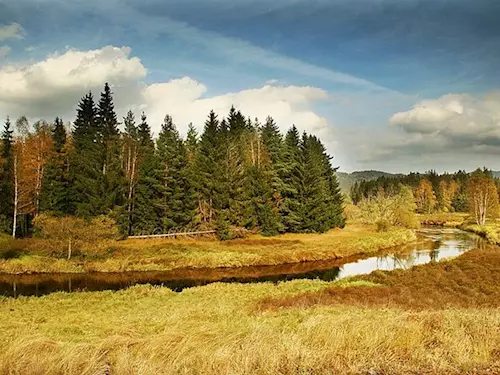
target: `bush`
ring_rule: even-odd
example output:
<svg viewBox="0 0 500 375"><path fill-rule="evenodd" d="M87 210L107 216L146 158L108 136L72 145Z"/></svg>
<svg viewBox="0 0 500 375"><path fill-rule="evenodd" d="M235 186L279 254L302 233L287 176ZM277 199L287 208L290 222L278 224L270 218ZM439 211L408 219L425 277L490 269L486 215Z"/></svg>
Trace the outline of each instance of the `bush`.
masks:
<svg viewBox="0 0 500 375"><path fill-rule="evenodd" d="M389 226L400 226L412 229L419 227L419 222L415 212L416 206L414 197L410 188L406 186L401 186L398 194L392 195L386 195L381 190L376 196L363 199L358 205L360 219L363 224L373 224L378 225L377 222L382 221L387 221ZM380 224L383 228L386 224ZM354 212L351 208L350 210Z"/></svg>
<svg viewBox="0 0 500 375"><path fill-rule="evenodd" d="M53 254L61 256L63 253L69 260L72 255L78 254L87 255L87 253L95 253L100 241L116 239L119 237L119 232L115 221L105 216L100 216L88 221L80 218L70 217L56 217L46 214L41 214L35 218L34 223L37 235L42 238L47 239Z"/></svg>
<svg viewBox="0 0 500 375"><path fill-rule="evenodd" d="M238 236L232 231L231 232L230 226L227 219L224 214L219 214L217 218L216 225L216 233L219 240L224 241L234 239Z"/></svg>
<svg viewBox="0 0 500 375"><path fill-rule="evenodd" d="M378 232L386 232L391 228L391 224L388 219L382 218L380 219L378 219L375 223L377 233Z"/></svg>
<svg viewBox="0 0 500 375"><path fill-rule="evenodd" d="M353 204L346 204L344 208L344 213L346 220L347 220L351 222L355 222L361 219L362 216L361 209L357 206Z"/></svg>

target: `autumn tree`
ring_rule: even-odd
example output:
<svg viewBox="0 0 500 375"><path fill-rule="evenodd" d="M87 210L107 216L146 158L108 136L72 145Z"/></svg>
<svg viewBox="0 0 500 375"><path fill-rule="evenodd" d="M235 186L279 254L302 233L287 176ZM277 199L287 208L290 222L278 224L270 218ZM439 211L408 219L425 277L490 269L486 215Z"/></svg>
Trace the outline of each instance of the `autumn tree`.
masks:
<svg viewBox="0 0 500 375"><path fill-rule="evenodd" d="M459 185L455 181L451 180L447 181L442 179L439 184L439 188L441 192L442 203L442 207L443 211L448 212L454 208L452 206L453 200L459 189Z"/></svg>
<svg viewBox="0 0 500 375"><path fill-rule="evenodd" d="M437 203L436 197L431 183L428 179L421 179L418 187L415 192L415 197L418 211L422 213L431 213L433 210Z"/></svg>
<svg viewBox="0 0 500 375"><path fill-rule="evenodd" d="M473 214L477 224L480 225L484 225L486 221L487 217L492 217L498 214L499 200L496 186L492 178L484 173L480 170L477 170L469 180L467 187L468 203L469 209L472 215Z"/></svg>

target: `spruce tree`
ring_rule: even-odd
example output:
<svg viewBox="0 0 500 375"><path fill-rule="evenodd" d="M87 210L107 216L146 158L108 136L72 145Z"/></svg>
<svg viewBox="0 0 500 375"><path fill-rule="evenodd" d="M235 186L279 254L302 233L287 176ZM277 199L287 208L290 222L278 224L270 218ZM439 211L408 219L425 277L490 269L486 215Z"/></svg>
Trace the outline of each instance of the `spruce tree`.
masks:
<svg viewBox="0 0 500 375"><path fill-rule="evenodd" d="M294 125L286 134L284 145L283 162L283 168L280 172L283 183L282 197L283 201L281 212L286 232L297 232L301 230L304 211L301 199L304 169L303 154L300 145L300 137L297 129Z"/></svg>
<svg viewBox="0 0 500 375"><path fill-rule="evenodd" d="M342 201L339 195L338 184L333 173L330 163L330 159L324 147L316 137L304 133L301 143L304 163L301 198L302 209L302 221L299 227L300 231L307 232L325 232L335 226L343 226L343 220L341 215L342 207Z"/></svg>
<svg viewBox="0 0 500 375"><path fill-rule="evenodd" d="M134 205L134 210L131 225L131 234L150 234L163 231L163 217L166 210L165 199L165 188L163 176L163 172L159 157L155 152L154 142L152 138L151 130L144 112L141 117L141 122L138 129L139 147L139 163L138 176L135 194Z"/></svg>
<svg viewBox="0 0 500 375"><path fill-rule="evenodd" d="M197 156L195 161L196 179L196 189L198 200L198 216L203 224L213 227L215 224L216 214L216 210L221 209L224 201L221 197L224 193L221 185L222 171L220 161L222 157L221 152L220 143L222 134L219 122L214 111L211 111L205 123L204 129L199 143Z"/></svg>
<svg viewBox="0 0 500 375"><path fill-rule="evenodd" d="M248 194L248 183L250 182L245 157L248 152L249 144L248 140L252 126L245 118L240 111L236 111L233 106L227 118L227 131L221 139L223 140L222 149L224 153L222 158L223 176L222 184L224 195L224 207L225 213L231 224L239 226L252 227L251 206L250 198Z"/></svg>
<svg viewBox="0 0 500 375"><path fill-rule="evenodd" d="M1 137L2 146L1 150L0 167L0 231L11 232L14 195L14 188L13 183L14 179L13 174L13 142L14 144L13 135L13 129L11 129L11 120L7 117Z"/></svg>
<svg viewBox="0 0 500 375"><path fill-rule="evenodd" d="M73 138L73 144L74 148L71 159L71 164L70 174L73 186L73 192L72 194L75 212L79 216L86 217L90 217L105 213L105 194L103 174L103 139L102 132L97 120L97 111L92 94L90 92L82 98L78 106L76 119L74 123Z"/></svg>
<svg viewBox="0 0 500 375"><path fill-rule="evenodd" d="M185 144L189 162L192 163L196 158L197 153L199 145L198 140L198 134L192 123L191 122L188 126L188 130Z"/></svg>
<svg viewBox="0 0 500 375"><path fill-rule="evenodd" d="M103 165L102 169L103 177L103 198L104 196L103 207L103 211L108 211L125 204L125 191L126 181L124 171L120 162L120 149L121 147L118 126L117 116L114 109L112 93L108 84L106 82L97 109L97 121L99 128L102 133L103 148L102 161Z"/></svg>
<svg viewBox="0 0 500 375"><path fill-rule="evenodd" d="M52 137L53 153L47 165L42 184L42 188L40 198L40 211L49 211L57 215L63 215L73 213L73 208L71 205L71 189L68 172L68 157L66 149L67 138L67 134L62 120L57 117L54 122L52 132Z"/></svg>
<svg viewBox="0 0 500 375"><path fill-rule="evenodd" d="M184 144L173 122L171 117L167 115L162 126L157 142L157 150L163 172L163 180L165 188L165 211L163 215L163 228L168 231L173 228L180 228L192 223L195 215L196 201L194 191L194 187L190 184L189 177L187 152Z"/></svg>

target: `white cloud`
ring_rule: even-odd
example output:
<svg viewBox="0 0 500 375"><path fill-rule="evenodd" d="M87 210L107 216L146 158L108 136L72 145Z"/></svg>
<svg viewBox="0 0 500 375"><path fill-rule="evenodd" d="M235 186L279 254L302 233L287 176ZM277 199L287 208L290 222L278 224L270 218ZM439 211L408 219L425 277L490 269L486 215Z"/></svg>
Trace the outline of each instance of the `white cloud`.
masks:
<svg viewBox="0 0 500 375"><path fill-rule="evenodd" d="M276 87L267 85L261 88L245 90L212 97L202 97L208 91L204 85L187 77L164 83L153 84L145 88L143 95L145 108L153 125L160 124L165 114L170 113L182 132L186 129L189 122L196 124L200 129L208 114L212 109L221 116L225 116L229 111L232 105L241 110L244 115L259 118L262 123L269 114L285 130L295 123L299 127L315 133L321 132L326 134L330 128L328 122L313 111L310 105L319 100L328 98L326 91L312 87L302 87L296 86Z"/></svg>
<svg viewBox="0 0 500 375"><path fill-rule="evenodd" d="M498 168L497 158L500 153L500 92L492 92L482 96L475 96L468 94L450 94L434 99L426 99L414 105L410 110L392 115L389 120L390 126L383 131L382 141L363 153L360 160L365 166L378 166L382 163L388 167L405 165L407 169L424 171L430 169L436 169L452 171L462 168L471 170L485 165L494 168ZM364 137L360 142L369 144Z"/></svg>
<svg viewBox="0 0 500 375"><path fill-rule="evenodd" d="M469 146L475 146L492 143L500 145L500 92L493 92L481 97L476 97L466 94L449 94L436 99L425 100L417 104L409 111L397 113L390 118L390 124L399 126L407 133L421 135L423 140L431 137L446 140L452 145Z"/></svg>
<svg viewBox="0 0 500 375"><path fill-rule="evenodd" d="M6 56L10 54L11 50L12 49L8 46L0 46L0 58L6 57Z"/></svg>
<svg viewBox="0 0 500 375"><path fill-rule="evenodd" d="M192 122L201 130L210 110L216 111L221 117L226 115L232 105L241 110L245 116L258 117L262 123L270 114L284 130L295 124L302 130L310 131L323 138L331 137L331 127L327 120L315 113L313 109L314 103L328 98L328 94L322 89L306 86L275 86L271 85L210 97L206 85L187 77L149 84L143 83L148 73L139 58L131 56L131 48L107 46L100 49L88 51L69 50L48 56L45 60L26 66L6 66L0 69L0 87L4 88L0 93L0 112L16 117L22 115L26 115L31 118L63 116L65 120L74 120L77 102L88 90L92 90L97 97L105 81L109 82L115 94L115 104L120 116L130 108L136 111L138 116L140 110L145 110L154 131L158 133L165 114L171 114L181 132L185 132L188 123Z"/></svg>
<svg viewBox="0 0 500 375"><path fill-rule="evenodd" d="M30 65L22 66L11 65L0 68L0 106L4 111L9 109L18 114L24 114L30 116L52 116L75 106L75 101L88 90L100 90L104 82L120 86L137 85L137 82L146 76L147 71L137 57L129 57L131 50L127 47L120 48L108 46L97 50L79 51L70 49L62 53L57 53L49 56L44 60Z"/></svg>
<svg viewBox="0 0 500 375"><path fill-rule="evenodd" d="M16 23L13 23L8 25L0 26L0 41L4 41L10 39L22 39L24 34L24 30L20 24Z"/></svg>

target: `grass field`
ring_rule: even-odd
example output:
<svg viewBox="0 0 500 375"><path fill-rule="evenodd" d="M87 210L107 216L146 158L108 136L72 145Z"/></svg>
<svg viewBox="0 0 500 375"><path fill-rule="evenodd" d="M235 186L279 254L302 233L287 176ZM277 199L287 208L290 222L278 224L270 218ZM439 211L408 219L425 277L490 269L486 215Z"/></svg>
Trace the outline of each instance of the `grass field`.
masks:
<svg viewBox="0 0 500 375"><path fill-rule="evenodd" d="M278 284L215 284L174 293L167 289L141 286L122 291L72 294L54 294L40 298L0 299L0 374L111 374L115 375L148 374L256 374L316 374L494 374L500 372L500 253L497 247L483 250L475 250L449 262L420 266L408 271L379 272L358 279L336 283L300 280Z"/></svg>
<svg viewBox="0 0 500 375"><path fill-rule="evenodd" d="M12 246L19 256L14 258L0 260L0 272L13 273L56 272L111 272L134 271L163 271L188 267L196 268L235 267L257 265L273 265L308 261L333 259L378 252L383 249L415 241L415 234L409 229L394 229L387 232L379 233L369 226L350 226L346 228L333 230L325 234L289 234L273 237L265 237L253 235L248 238L222 242L211 239L165 239L112 241L104 242L93 248L85 249L79 255L68 261L61 256L51 256L49 249L50 242L40 239L17 240Z"/></svg>

